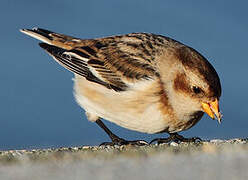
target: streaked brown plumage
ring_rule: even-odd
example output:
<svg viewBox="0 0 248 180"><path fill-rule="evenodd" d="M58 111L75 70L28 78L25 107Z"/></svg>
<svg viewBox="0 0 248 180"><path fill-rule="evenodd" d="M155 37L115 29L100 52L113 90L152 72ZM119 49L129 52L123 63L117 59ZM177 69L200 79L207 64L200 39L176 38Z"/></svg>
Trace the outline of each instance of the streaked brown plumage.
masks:
<svg viewBox="0 0 248 180"><path fill-rule="evenodd" d="M44 49L59 63L66 68L75 73L75 85L74 89L76 99L80 106L84 108L87 116L89 120L95 122L106 131L114 143L123 144L144 144L137 141L126 141L113 134L103 124L99 118L103 118L126 128L142 132L153 133L166 132L181 140L187 140L176 134L177 132L188 129L197 123L203 115L204 111L214 119L214 114L220 122L221 116L218 105L218 101L221 95L221 87L219 78L216 72L210 63L201 55L193 49L181 43L170 38L159 35L144 33L135 33L96 39L91 39L85 40L72 37L37 28L33 29L23 29L22 32L43 41L40 46Z"/></svg>

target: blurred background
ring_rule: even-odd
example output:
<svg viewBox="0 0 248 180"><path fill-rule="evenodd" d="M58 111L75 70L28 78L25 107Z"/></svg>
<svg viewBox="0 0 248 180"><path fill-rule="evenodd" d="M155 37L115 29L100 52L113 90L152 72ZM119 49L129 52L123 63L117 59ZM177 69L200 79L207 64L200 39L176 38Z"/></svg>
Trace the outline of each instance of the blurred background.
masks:
<svg viewBox="0 0 248 180"><path fill-rule="evenodd" d="M93 38L135 32L149 32L168 36L194 48L204 55L213 65L219 74L222 83L223 91L220 104L221 109L224 115L222 125L205 116L196 126L180 134L187 136L198 136L204 139L220 138L225 139L239 137L248 137L247 127L248 121L246 116L248 107L247 98L248 87L247 80L247 67L248 15L247 11L248 1L242 1L234 2L230 0L211 1L172 1L158 0L154 1L136 0L115 1L117 0L99 1L93 0L89 1L77 0L71 1L61 0L41 1L21 0L2 0L0 8L0 19L1 23L0 36L0 50L1 54L0 67L0 79L1 83L0 96L0 150L12 149L58 147L63 146L97 145L104 141L109 141L107 135L95 124L87 121L83 110L75 103L72 91L73 81L72 83L73 74L59 65L38 46L38 41L31 38L19 32L19 28L27 28L38 27L82 38ZM167 136L166 134L152 135L130 131L105 121L106 125L115 133L121 137L131 140L138 139L144 139L148 141L156 137Z"/></svg>

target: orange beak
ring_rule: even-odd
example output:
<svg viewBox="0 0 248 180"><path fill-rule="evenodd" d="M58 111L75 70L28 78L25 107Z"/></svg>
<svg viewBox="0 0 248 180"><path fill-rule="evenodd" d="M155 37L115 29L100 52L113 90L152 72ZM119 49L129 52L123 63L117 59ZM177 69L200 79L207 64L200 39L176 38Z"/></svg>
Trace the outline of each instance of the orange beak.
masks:
<svg viewBox="0 0 248 180"><path fill-rule="evenodd" d="M205 103L206 102L202 103L202 107L205 112L213 119L215 119L215 116L220 124L221 122L222 114L220 113L219 108L219 104L217 99L216 98L213 102Z"/></svg>

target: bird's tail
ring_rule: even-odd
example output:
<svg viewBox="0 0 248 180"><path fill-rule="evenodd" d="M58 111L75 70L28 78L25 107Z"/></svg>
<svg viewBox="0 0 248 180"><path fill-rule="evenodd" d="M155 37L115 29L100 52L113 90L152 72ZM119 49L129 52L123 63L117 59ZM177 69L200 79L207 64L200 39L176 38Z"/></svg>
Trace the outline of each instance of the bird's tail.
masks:
<svg viewBox="0 0 248 180"><path fill-rule="evenodd" d="M59 47L65 49L69 50L75 47L73 46L80 41L78 38L74 38L74 37L61 34L56 33L51 31L39 28L34 28L32 29L20 29L21 32L39 40L48 44Z"/></svg>

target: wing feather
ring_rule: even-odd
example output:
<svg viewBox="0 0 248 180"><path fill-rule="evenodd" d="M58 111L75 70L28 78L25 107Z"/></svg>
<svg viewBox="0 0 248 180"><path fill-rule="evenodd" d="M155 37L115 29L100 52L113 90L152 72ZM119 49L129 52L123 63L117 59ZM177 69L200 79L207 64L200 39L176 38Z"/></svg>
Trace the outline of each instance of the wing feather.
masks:
<svg viewBox="0 0 248 180"><path fill-rule="evenodd" d="M84 40L38 28L32 29L21 29L22 32L45 42L39 45L44 49L60 64L71 71L84 77L88 80L103 85L108 88L117 91L124 91L129 88L132 88L132 85L137 82L156 78L159 74L156 70L156 64L155 57L161 47L165 44L166 39L162 37L151 34L143 33L134 33L125 35L94 39L88 39Z"/></svg>
<svg viewBox="0 0 248 180"><path fill-rule="evenodd" d="M83 60L73 56L75 52L74 50L70 55L70 51L64 50L66 49L59 48L55 46L44 43L40 43L40 46L44 49L60 64L67 69L75 73L84 77L88 80L102 85L110 89L112 89L116 91L123 91L123 90L128 87L123 83L124 84L117 84L119 85L118 87L116 83L110 83L114 81L104 81L104 78L99 77L99 75L95 73L94 74L94 69L88 65L88 63L84 61Z"/></svg>

